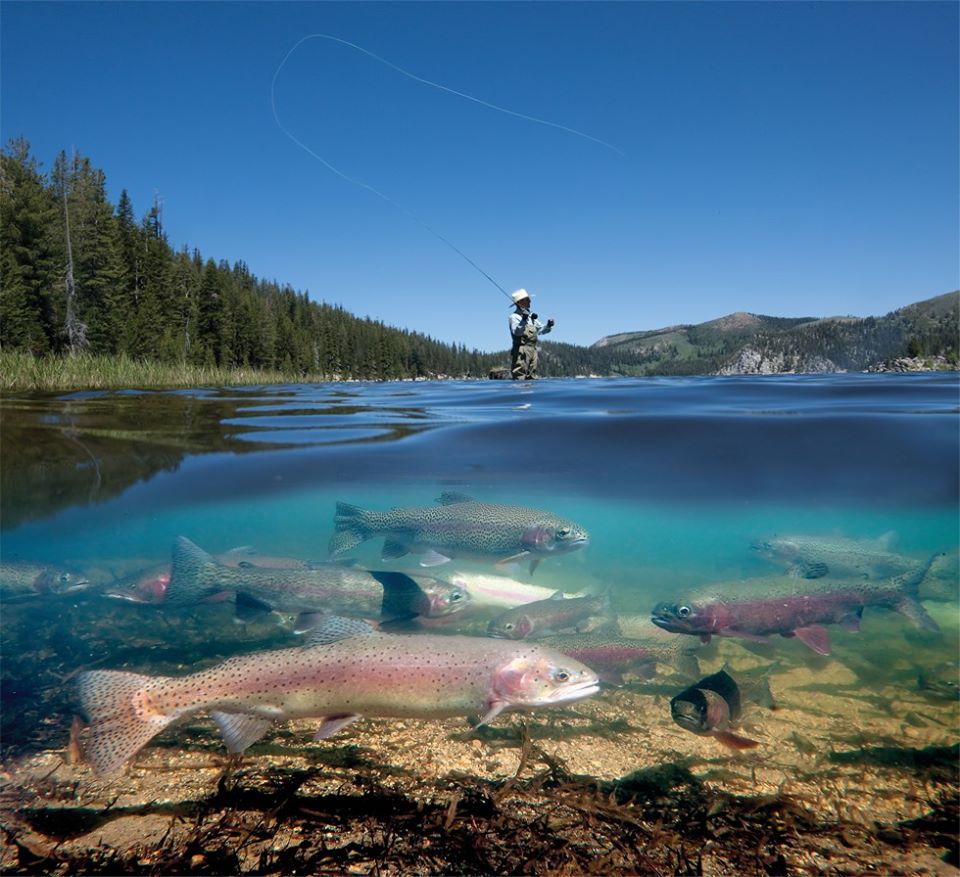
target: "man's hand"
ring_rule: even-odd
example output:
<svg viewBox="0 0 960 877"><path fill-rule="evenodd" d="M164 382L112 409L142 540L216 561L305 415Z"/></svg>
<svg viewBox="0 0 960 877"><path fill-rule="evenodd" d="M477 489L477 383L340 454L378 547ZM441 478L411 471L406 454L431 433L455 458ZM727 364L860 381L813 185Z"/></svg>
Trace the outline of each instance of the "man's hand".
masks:
<svg viewBox="0 0 960 877"><path fill-rule="evenodd" d="M534 313L530 313L529 315L531 319L536 320L538 319L538 314Z"/></svg>
<svg viewBox="0 0 960 877"><path fill-rule="evenodd" d="M555 320L551 318L549 320L548 318L547 323L546 322L547 327L553 327L555 324Z"/></svg>

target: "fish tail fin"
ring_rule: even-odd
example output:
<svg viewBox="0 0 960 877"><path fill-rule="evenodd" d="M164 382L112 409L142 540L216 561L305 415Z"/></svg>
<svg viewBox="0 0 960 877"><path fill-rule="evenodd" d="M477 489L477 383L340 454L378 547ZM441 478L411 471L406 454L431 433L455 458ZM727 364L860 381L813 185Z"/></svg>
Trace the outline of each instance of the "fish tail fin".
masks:
<svg viewBox="0 0 960 877"><path fill-rule="evenodd" d="M343 502L337 502L334 520L335 532L330 540L328 548L330 555L334 556L350 550L368 539L370 535L366 520L369 514L366 510L354 505Z"/></svg>
<svg viewBox="0 0 960 877"><path fill-rule="evenodd" d="M220 566L210 554L185 537L181 536L176 539L173 551L170 580L166 590L164 602L170 604L187 604L199 602L222 589L222 585L204 584L205 574L210 570L215 570Z"/></svg>
<svg viewBox="0 0 960 877"><path fill-rule="evenodd" d="M904 594L900 601L896 604L895 609L908 618L917 626L922 629L938 632L940 627L921 605L918 596L920 585L926 577L934 563L941 555L941 551L931 555L919 569L901 577L900 581Z"/></svg>
<svg viewBox="0 0 960 877"><path fill-rule="evenodd" d="M153 711L144 696L148 687L157 678L121 671L89 671L78 675L77 690L82 708L90 723L88 739L82 748L84 758L98 775L109 775L119 772L127 761L157 734L176 719L177 715L167 715Z"/></svg>

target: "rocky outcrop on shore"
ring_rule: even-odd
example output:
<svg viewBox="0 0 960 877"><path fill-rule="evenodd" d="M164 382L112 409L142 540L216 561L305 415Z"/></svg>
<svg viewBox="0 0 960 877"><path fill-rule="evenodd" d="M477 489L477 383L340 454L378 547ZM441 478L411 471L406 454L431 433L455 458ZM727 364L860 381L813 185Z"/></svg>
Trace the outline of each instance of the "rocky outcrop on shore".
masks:
<svg viewBox="0 0 960 877"><path fill-rule="evenodd" d="M928 357L900 357L870 366L864 371L869 372L901 372L960 371L960 363L952 362L942 355Z"/></svg>

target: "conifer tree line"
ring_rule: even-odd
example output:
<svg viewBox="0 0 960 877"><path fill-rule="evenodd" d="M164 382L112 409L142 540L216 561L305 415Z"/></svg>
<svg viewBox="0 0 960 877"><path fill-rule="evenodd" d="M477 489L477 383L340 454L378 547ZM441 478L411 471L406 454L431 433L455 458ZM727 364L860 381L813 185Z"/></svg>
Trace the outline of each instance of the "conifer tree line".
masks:
<svg viewBox="0 0 960 877"><path fill-rule="evenodd" d="M173 249L164 232L161 213L156 204L139 220L125 189L114 207L107 198L105 174L86 157L60 152L48 176L42 173L26 139L11 139L0 155L0 340L3 349L29 351L37 355L74 353L121 354L163 362L273 369L292 375L382 379L439 376L486 376L492 366L506 362L506 354L488 354L351 315L341 307L315 301L285 285L256 278L242 261L232 264L203 257L197 249Z"/></svg>

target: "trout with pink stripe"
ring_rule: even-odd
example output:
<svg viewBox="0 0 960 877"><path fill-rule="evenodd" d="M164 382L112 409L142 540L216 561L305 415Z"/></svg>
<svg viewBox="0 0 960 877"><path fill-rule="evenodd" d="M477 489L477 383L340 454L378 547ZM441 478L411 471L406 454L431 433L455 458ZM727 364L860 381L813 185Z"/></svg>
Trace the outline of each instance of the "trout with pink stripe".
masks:
<svg viewBox="0 0 960 877"><path fill-rule="evenodd" d="M196 713L209 712L218 725L230 752L239 754L270 731L275 722L299 718L323 718L315 739L325 738L363 716L429 719L478 714L485 724L505 710L527 710L571 702L598 692L598 677L591 669L558 651L535 644L459 636L382 634L360 620L333 617L312 633L306 646L231 658L207 670L181 677L154 677L119 671L88 671L78 676L78 696L91 726L83 754L98 774L114 774L159 731Z"/></svg>
<svg viewBox="0 0 960 877"><path fill-rule="evenodd" d="M700 636L707 643L712 635L736 637L762 642L770 635L795 636L816 653L829 655L830 643L824 624L838 624L857 632L864 607L879 607L892 609L908 617L920 628L935 631L940 629L924 609L917 598L918 587L938 554L934 555L916 571L888 580L850 579L846 580L812 579L785 577L717 585L701 593L658 604L652 611L652 622L667 631Z"/></svg>

